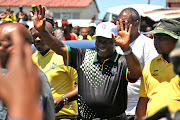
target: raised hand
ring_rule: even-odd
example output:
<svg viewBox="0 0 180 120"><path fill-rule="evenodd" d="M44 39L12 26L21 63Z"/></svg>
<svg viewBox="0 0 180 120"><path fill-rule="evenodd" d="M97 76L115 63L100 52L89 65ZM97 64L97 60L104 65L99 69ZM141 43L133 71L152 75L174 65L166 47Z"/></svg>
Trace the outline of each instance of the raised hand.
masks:
<svg viewBox="0 0 180 120"><path fill-rule="evenodd" d="M128 23L129 22L125 21L125 25L124 27L123 23L121 18L119 23L119 21L116 22L117 27L118 35L115 39L114 37L116 45L120 46L121 47L123 51L125 51L129 50L130 46L129 48L130 40L130 36L132 25L130 24L129 26Z"/></svg>
<svg viewBox="0 0 180 120"><path fill-rule="evenodd" d="M5 77L0 71L0 97L3 102L7 106L8 110L8 117L13 118L22 118L32 120L40 120L41 118L41 113L40 109L39 104L41 89L41 82L38 73L38 69L36 65L32 63L32 50L30 44L27 43L24 37L24 33L28 34L29 32L25 27L20 24L11 23L7 24L3 24L7 26L3 28L1 28L3 25L0 27L1 29L1 34L3 29L13 28L7 34L9 40L13 43L12 47L13 49L11 53L10 57L8 60L7 67L8 73ZM29 114L29 111L31 111L31 114ZM1 39L3 39L2 36Z"/></svg>
<svg viewBox="0 0 180 120"><path fill-rule="evenodd" d="M21 19L25 17L25 15L26 14L22 13L20 14L19 14L18 18Z"/></svg>
<svg viewBox="0 0 180 120"><path fill-rule="evenodd" d="M37 12L36 14L35 11L31 10L31 12L32 12L34 16L33 21L35 29L40 32L44 30L45 30L45 20L47 19L44 18L45 14L45 8L40 5L39 6L39 10L37 6L35 6L35 8Z"/></svg>

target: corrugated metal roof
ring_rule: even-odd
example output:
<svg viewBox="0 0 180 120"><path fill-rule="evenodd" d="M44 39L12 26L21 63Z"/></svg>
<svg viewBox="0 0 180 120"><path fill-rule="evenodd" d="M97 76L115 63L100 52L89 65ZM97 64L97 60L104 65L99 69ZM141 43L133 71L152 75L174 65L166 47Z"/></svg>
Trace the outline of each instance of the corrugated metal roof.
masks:
<svg viewBox="0 0 180 120"><path fill-rule="evenodd" d="M167 3L180 3L180 0L166 0Z"/></svg>
<svg viewBox="0 0 180 120"><path fill-rule="evenodd" d="M19 5L27 6L31 6L32 4L39 5L39 4L49 7L85 7L89 6L89 4L94 0L0 0L0 6L21 6Z"/></svg>

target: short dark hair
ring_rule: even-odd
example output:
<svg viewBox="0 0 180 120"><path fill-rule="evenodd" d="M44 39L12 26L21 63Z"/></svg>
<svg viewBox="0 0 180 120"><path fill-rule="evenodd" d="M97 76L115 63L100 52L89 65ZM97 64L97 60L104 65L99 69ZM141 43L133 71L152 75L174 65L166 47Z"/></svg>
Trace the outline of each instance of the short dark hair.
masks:
<svg viewBox="0 0 180 120"><path fill-rule="evenodd" d="M127 8L126 8L121 11L122 13L127 11L131 13L132 17L133 22L134 21L138 20L140 23L141 19L141 18L138 12L136 12L138 11L133 8L129 7Z"/></svg>

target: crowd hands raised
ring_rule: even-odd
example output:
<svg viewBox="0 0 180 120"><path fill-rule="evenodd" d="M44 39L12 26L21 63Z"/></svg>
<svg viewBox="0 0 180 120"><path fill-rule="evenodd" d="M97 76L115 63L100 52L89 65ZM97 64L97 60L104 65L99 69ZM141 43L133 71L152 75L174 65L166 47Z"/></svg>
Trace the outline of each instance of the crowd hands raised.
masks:
<svg viewBox="0 0 180 120"><path fill-rule="evenodd" d="M0 72L0 97L6 106L8 110L8 114L6 118L16 120L22 119L37 120L44 119L43 109L40 104L40 99L42 95L42 87L43 85L40 77L38 73L39 69L32 61L32 50L30 46L30 42L36 44L34 43L29 31L24 26L17 23L8 23L3 20L7 14L12 15L6 12L1 15L2 20L0 27L0 37L1 47L9 47L5 51L0 51L0 55L1 54L5 53L1 57L1 67L7 69L8 73ZM118 34L113 34L112 29L106 32L112 32L110 37L100 37L95 35L97 38L94 37L96 26L92 26L88 28L82 28L82 29L78 26L74 26L74 34L71 33L71 26L66 20L62 21L62 29L59 28L56 22L48 21L45 17L45 8L40 5L38 6L34 6L35 10L31 11L33 15L34 30L37 31L39 36L48 47L46 50L52 49L56 53L62 56L65 60L64 64L69 65L67 62L68 61L67 50L66 46L60 41L65 40L72 40L89 39L96 39L96 50L101 62L105 61L107 57L111 56L115 51L115 45L119 47L124 54L125 64L127 65L128 71L124 72L126 79L130 80L125 82L134 82L139 79L143 75L142 70L138 57L136 59L136 54L133 50L131 44L141 33L137 33L136 37L132 40L132 32L136 26L134 25L137 20L133 23L131 23L121 15L119 15L119 21L116 22L116 28L115 32ZM160 48L156 48L159 54L162 54L162 58L169 63L173 60L174 69L176 74L179 75L180 74L179 65L180 64L179 59L179 41L177 42L178 38L174 38L172 35L168 42L171 46L164 51ZM65 94L61 97L54 97L55 109L55 113L58 113L66 104L66 98L69 98L70 101L77 99L77 95L78 87L82 88L82 86L78 86L70 92ZM139 100L136 112L136 114L132 115L134 119L141 120L147 115L146 111L149 98L144 96L142 98L148 98L144 101ZM101 44L108 41L108 39L112 39L112 45L110 49L108 49L113 51L107 55L102 54L103 48L99 43ZM124 117L124 111L120 113L120 117L115 117L119 115L113 115L107 118L103 116L102 119L106 118L110 120L127 120L132 118ZM53 35L52 32L47 26L49 26L49 23L57 29L57 35ZM155 38L155 46L162 44L156 39L159 38L159 34L155 33L150 33L157 35ZM175 76L178 80L175 84L179 91L180 85L180 81L179 76ZM10 42L7 46L1 42L5 39L5 35ZM87 118L81 114L83 119L92 119L96 118L96 116L91 118ZM177 90L177 99L180 99L180 94ZM170 111L174 114L178 109L175 111L171 107ZM43 56L45 49L44 51L38 50ZM19 15L20 20L25 15ZM143 78L144 85L146 83L145 77ZM3 34L4 30L8 29L8 31ZM165 32L164 37L169 37ZM171 24L171 20L167 22ZM104 38L108 38L107 40L103 40ZM99 119L102 116L97 116ZM33 33L31 28L31 35ZM80 29L82 34L80 36ZM140 102L144 102L143 103L139 105ZM98 34L98 28L96 32ZM180 25L178 22L176 24ZM177 36L180 34L178 32ZM170 54L171 50L173 52ZM178 106L180 104L177 102ZM176 42L177 44L175 48ZM167 103L168 109L169 107ZM54 114L54 110L52 113ZM81 97L81 90L80 97Z"/></svg>

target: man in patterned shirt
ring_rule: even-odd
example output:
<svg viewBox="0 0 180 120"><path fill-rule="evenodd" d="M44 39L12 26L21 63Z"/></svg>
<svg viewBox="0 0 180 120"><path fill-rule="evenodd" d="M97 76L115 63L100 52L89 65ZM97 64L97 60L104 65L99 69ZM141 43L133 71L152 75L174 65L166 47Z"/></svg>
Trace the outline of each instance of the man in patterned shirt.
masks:
<svg viewBox="0 0 180 120"><path fill-rule="evenodd" d="M78 92L79 96L78 100L79 110L81 115L84 119L103 118L113 120L113 119L118 120L127 119L125 114L125 110L127 106L127 86L128 82L135 82L141 75L141 66L139 62L133 53L129 45L130 34L132 25L128 25L126 20L124 29L121 19L120 22L117 22L117 27L113 23L107 22L102 23L97 26L96 31L96 37L95 50L85 49L72 48L63 44L63 43L54 37L45 29L44 9L39 5L40 9L36 8L38 14L37 15L32 11L35 15L34 20L34 26L40 34L44 40L47 45L58 54L62 55L67 62L67 64L75 68L78 72ZM124 56L117 54L115 50L115 44L121 47L124 53ZM117 32L117 28L122 30ZM115 39L115 37L118 32L118 35Z"/></svg>

